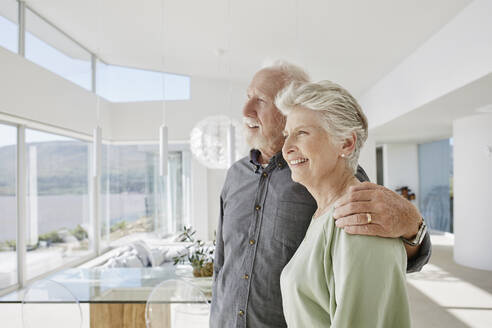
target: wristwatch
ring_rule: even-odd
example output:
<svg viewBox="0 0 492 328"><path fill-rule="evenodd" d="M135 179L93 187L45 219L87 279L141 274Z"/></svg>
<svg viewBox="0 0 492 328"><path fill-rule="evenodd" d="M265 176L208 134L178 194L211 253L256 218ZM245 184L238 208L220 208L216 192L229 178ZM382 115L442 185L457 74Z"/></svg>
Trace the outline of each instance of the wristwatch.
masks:
<svg viewBox="0 0 492 328"><path fill-rule="evenodd" d="M427 227L425 222L422 217L422 221L418 231L416 235L413 239L409 240L405 238L401 237L402 241L407 244L411 246L416 246L421 244L425 236L427 231Z"/></svg>

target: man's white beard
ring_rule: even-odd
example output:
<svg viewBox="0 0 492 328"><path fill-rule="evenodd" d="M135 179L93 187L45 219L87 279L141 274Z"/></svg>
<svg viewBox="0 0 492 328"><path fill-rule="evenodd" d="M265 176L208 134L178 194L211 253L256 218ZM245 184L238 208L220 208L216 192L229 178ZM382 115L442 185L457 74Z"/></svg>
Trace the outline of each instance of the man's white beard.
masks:
<svg viewBox="0 0 492 328"><path fill-rule="evenodd" d="M269 139L260 134L261 133L255 134L250 134L248 131L246 135L246 139L248 146L252 149L256 149L262 151L269 151L273 148L278 144L282 143L282 145L280 145L280 149L279 149L275 151L280 151L283 144L282 139L283 141L283 136L281 135Z"/></svg>
<svg viewBox="0 0 492 328"><path fill-rule="evenodd" d="M247 132L246 139L247 143L251 150L252 149L261 149L268 145L268 144L263 136L258 134L254 135L250 133Z"/></svg>

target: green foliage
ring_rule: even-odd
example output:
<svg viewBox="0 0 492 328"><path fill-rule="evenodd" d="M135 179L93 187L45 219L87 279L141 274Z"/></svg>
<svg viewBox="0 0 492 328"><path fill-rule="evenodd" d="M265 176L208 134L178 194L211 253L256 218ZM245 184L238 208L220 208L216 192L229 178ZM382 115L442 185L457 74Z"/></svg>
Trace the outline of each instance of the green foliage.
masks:
<svg viewBox="0 0 492 328"><path fill-rule="evenodd" d="M62 243L63 241L63 240L59 235L57 231L53 231L46 233L41 235L40 234L38 238L40 241L44 241L52 243Z"/></svg>
<svg viewBox="0 0 492 328"><path fill-rule="evenodd" d="M126 221L121 221L114 224L110 227L110 232L112 233L118 230L123 230L125 229L127 225Z"/></svg>
<svg viewBox="0 0 492 328"><path fill-rule="evenodd" d="M197 231L193 230L191 226L189 227L184 226L184 230L183 231L177 238L179 242L195 242L193 236L196 232Z"/></svg>
<svg viewBox="0 0 492 328"><path fill-rule="evenodd" d="M213 263L214 247L205 245L204 241L194 239L193 236L196 232L191 226L189 227L184 226L184 230L178 237L178 241L185 242L190 242L194 243L188 246L187 245L188 253L174 258L174 265L188 261L195 268L200 268L204 267L206 263ZM215 240L214 243L215 246Z"/></svg>
<svg viewBox="0 0 492 328"><path fill-rule="evenodd" d="M78 226L74 229L70 231L73 236L79 241L81 241L88 238L88 232L80 225L76 225Z"/></svg>
<svg viewBox="0 0 492 328"><path fill-rule="evenodd" d="M7 240L3 242L0 242L0 251L16 251L16 241L14 240Z"/></svg>
<svg viewBox="0 0 492 328"><path fill-rule="evenodd" d="M14 240L8 240L4 243L9 247L15 249L16 247L16 241Z"/></svg>

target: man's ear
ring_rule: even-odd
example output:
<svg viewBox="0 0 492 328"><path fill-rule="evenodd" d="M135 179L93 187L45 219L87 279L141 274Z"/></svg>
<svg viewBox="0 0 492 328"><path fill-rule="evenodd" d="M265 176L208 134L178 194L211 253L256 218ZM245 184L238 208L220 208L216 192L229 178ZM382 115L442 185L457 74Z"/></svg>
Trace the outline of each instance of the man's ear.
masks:
<svg viewBox="0 0 492 328"><path fill-rule="evenodd" d="M351 136L348 138L346 138L342 146L342 153L346 155L347 156L351 154L354 151L357 139L355 132L352 132Z"/></svg>

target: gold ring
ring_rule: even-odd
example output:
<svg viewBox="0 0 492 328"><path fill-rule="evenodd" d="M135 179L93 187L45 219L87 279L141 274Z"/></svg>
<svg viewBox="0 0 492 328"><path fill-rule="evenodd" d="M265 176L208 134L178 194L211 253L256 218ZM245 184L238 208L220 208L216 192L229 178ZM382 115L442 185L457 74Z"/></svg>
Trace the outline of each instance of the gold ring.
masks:
<svg viewBox="0 0 492 328"><path fill-rule="evenodd" d="M367 224L370 224L372 222L372 218L370 213L366 213L367 219Z"/></svg>

